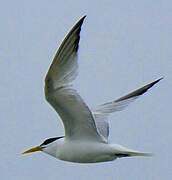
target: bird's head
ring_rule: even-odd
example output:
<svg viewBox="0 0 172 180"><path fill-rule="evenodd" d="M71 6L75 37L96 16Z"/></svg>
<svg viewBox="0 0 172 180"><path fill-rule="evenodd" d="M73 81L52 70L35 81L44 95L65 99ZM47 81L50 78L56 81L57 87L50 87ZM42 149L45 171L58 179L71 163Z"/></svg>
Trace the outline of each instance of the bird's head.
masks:
<svg viewBox="0 0 172 180"><path fill-rule="evenodd" d="M42 151L51 155L53 155L56 150L55 145L55 141L64 137L65 136L61 136L59 137L55 137L47 139L40 145L27 150L22 153L23 154L25 154L38 151Z"/></svg>

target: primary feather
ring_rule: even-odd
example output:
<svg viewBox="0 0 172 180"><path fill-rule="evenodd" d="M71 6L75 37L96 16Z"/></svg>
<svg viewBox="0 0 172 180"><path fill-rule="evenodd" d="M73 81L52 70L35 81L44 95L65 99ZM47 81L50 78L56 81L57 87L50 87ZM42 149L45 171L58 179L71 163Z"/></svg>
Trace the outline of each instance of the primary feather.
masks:
<svg viewBox="0 0 172 180"><path fill-rule="evenodd" d="M162 78L159 79L154 81L132 92L113 101L99 105L99 106L92 110L92 112L94 115L97 128L102 135L107 139L109 134L109 126L107 120L107 118L109 114L114 112L123 110L126 107L132 102L142 95L149 89L154 85L159 82Z"/></svg>

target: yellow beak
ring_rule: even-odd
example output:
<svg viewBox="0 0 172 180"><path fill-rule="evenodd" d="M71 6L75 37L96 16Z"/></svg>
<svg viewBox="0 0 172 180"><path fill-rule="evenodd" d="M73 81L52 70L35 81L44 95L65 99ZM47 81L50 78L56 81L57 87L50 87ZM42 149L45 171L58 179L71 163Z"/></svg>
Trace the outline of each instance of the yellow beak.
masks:
<svg viewBox="0 0 172 180"><path fill-rule="evenodd" d="M22 154L31 153L32 152L41 151L42 149L42 147L41 146L38 146L34 147L23 152Z"/></svg>

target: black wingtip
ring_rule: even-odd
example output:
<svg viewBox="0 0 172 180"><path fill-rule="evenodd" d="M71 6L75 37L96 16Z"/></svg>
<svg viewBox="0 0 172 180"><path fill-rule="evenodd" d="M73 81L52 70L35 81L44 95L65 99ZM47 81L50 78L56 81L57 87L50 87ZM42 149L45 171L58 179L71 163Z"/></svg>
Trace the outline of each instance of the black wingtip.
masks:
<svg viewBox="0 0 172 180"><path fill-rule="evenodd" d="M81 18L85 19L87 15L85 15Z"/></svg>
<svg viewBox="0 0 172 180"><path fill-rule="evenodd" d="M138 91L138 95L142 95L143 94L149 89L161 80L164 78L162 77L146 85L142 88L139 90Z"/></svg>
<svg viewBox="0 0 172 180"><path fill-rule="evenodd" d="M165 77L162 77L158 79L147 85L150 86L149 89L151 87L163 79Z"/></svg>
<svg viewBox="0 0 172 180"><path fill-rule="evenodd" d="M118 99L115 101L117 102L128 99L130 98L139 96L145 93L146 92L153 86L161 80L164 78L162 77L158 79L140 88L130 93L129 94Z"/></svg>
<svg viewBox="0 0 172 180"><path fill-rule="evenodd" d="M78 22L78 24L82 24L84 20L86 17L86 15L84 15Z"/></svg>
<svg viewBox="0 0 172 180"><path fill-rule="evenodd" d="M165 78L163 77L160 78L154 81L156 83Z"/></svg>
<svg viewBox="0 0 172 180"><path fill-rule="evenodd" d="M78 37L75 41L75 47L74 45L75 52L77 52L79 48L79 44L80 36L81 27L86 16L86 15L82 17L76 24L71 31L71 32L76 30L77 28Z"/></svg>

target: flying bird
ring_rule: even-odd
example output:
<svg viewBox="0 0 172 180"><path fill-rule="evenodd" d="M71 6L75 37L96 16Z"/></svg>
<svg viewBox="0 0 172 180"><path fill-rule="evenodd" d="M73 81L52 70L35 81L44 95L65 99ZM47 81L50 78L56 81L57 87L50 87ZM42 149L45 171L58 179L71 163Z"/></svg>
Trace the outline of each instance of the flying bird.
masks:
<svg viewBox="0 0 172 180"><path fill-rule="evenodd" d="M136 151L117 144L112 144L108 142L109 130L109 125L107 119L109 114L118 111L122 110L141 95L145 93L150 88L161 80L162 78L156 80L124 96L115 100L98 106L94 109L89 108L74 88L73 89L72 83L75 79L78 73L78 58L77 56L79 45L81 27L86 16L84 16L77 22L67 35L57 51L45 79L45 85L44 90L46 99L58 114L63 123L65 131L65 136L55 137L47 139L40 145L25 151L21 154L32 153L30 152L41 151L61 160L79 163L92 163L110 161L123 157L136 156L151 156L151 153Z"/></svg>

